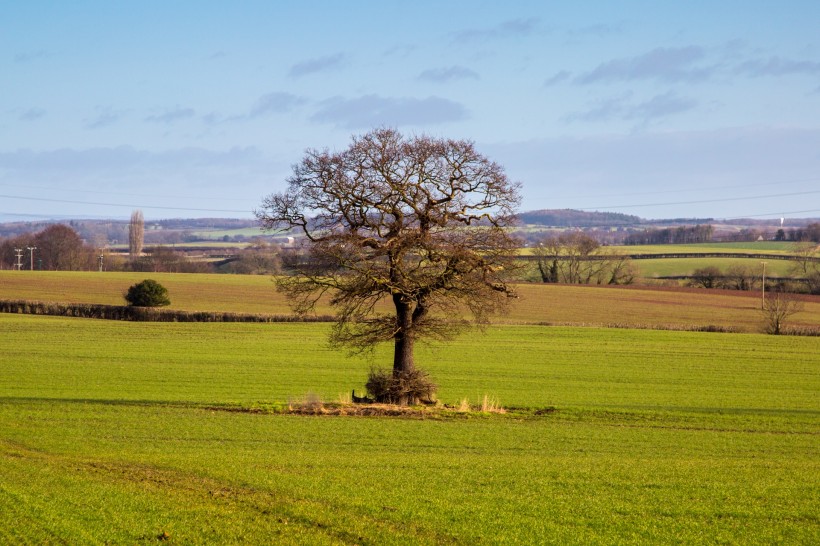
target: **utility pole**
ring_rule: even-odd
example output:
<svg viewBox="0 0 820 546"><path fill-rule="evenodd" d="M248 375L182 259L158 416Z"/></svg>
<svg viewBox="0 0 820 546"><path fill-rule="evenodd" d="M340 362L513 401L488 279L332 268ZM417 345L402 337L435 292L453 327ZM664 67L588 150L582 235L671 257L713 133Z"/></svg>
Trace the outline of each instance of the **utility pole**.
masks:
<svg viewBox="0 0 820 546"><path fill-rule="evenodd" d="M22 268L22 255L23 251L22 248L16 248L14 249L17 260L16 267L18 271L23 269Z"/></svg>
<svg viewBox="0 0 820 546"><path fill-rule="evenodd" d="M33 272L34 268L34 262L33 258L34 252L37 248L36 246L28 246L27 248L30 252L30 268Z"/></svg>
<svg viewBox="0 0 820 546"><path fill-rule="evenodd" d="M763 266L762 281L762 305L761 309L765 309L765 290L766 268L766 262L761 262Z"/></svg>

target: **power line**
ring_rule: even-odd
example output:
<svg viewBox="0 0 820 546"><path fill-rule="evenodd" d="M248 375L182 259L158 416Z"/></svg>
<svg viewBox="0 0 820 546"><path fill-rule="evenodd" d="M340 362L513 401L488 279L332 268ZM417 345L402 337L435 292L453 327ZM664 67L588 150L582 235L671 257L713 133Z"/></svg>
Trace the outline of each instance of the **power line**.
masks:
<svg viewBox="0 0 820 546"><path fill-rule="evenodd" d="M786 211L757 214L744 215L742 216L726 217L722 219L729 220L762 217L779 216L783 217L792 215L803 214L807 214L820 213L820 209L816 209L812 210Z"/></svg>
<svg viewBox="0 0 820 546"><path fill-rule="evenodd" d="M241 213L246 214L252 212L251 210L217 209L191 208L183 207L157 206L109 203L58 199L17 196L0 194L0 197L13 199L17 199L42 202L51 202L72 204L91 205L115 207L136 208L143 209L170 210L196 212L213 212L236 213Z"/></svg>
<svg viewBox="0 0 820 546"><path fill-rule="evenodd" d="M191 195L168 195L148 194L95 190L71 189L71 188L47 186L36 186L26 185L21 187L19 184L15 184L4 182L0 182L0 186L5 186L24 190L31 189L50 191L62 191L72 193L82 193L108 195L115 195L131 197L148 197L168 199L189 199L225 201L236 201L238 202L245 201L245 199L234 198L195 196Z"/></svg>
<svg viewBox="0 0 820 546"><path fill-rule="evenodd" d="M601 210L602 209L607 210L627 208L633 208L680 205L700 204L737 201L772 198L814 194L820 193L820 190L812 190L814 191L797 192L789 193L739 197L712 199L684 201L660 203L636 204L590 207L579 208L578 210L589 211Z"/></svg>
<svg viewBox="0 0 820 546"><path fill-rule="evenodd" d="M750 184L740 184L719 186L699 187L680 189L676 189L647 192L643 191L637 192L623 192L607 194L596 194L596 197L615 197L656 195L682 193L710 191L729 189L745 189L754 187L769 186L780 186L820 181L820 177L798 180ZM589 194L583 195L555 196L556 199L575 199L588 198Z"/></svg>

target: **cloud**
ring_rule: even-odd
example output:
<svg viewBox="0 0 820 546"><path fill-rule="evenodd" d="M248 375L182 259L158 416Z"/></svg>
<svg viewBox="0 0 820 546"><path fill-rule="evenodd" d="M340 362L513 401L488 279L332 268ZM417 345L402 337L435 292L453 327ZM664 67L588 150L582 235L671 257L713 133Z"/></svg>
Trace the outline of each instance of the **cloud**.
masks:
<svg viewBox="0 0 820 546"><path fill-rule="evenodd" d="M694 45L682 47L660 47L639 55L609 60L586 72L581 73L572 78L572 82L579 85L647 80L654 80L667 83L695 83L709 80L717 76L780 77L788 75L799 74L815 76L820 75L820 62L805 60L795 60L776 56L765 58L754 58L743 55L741 42L732 42L723 48L723 55L718 54L719 60L709 61L710 52L702 47ZM569 80L573 74L564 70L545 80L545 86L554 85Z"/></svg>
<svg viewBox="0 0 820 546"><path fill-rule="evenodd" d="M24 52L18 53L14 55L14 61L17 63L24 63L46 58L51 54L44 50L38 50L31 52Z"/></svg>
<svg viewBox="0 0 820 546"><path fill-rule="evenodd" d="M630 102L630 95L603 100L594 107L584 112L571 114L564 119L567 121L580 121L593 122L606 121L614 119L647 122L690 110L696 107L698 103L693 99L676 95L670 91L664 94L657 95L646 101L638 103Z"/></svg>
<svg viewBox="0 0 820 546"><path fill-rule="evenodd" d="M622 33L623 29L621 24L614 25L608 24L595 24L568 31L569 36L573 38L578 37L588 36L603 37Z"/></svg>
<svg viewBox="0 0 820 546"><path fill-rule="evenodd" d="M143 120L149 122L169 124L186 119L193 118L196 114L195 110L191 108L182 108L178 107L173 109L163 112L165 113L148 116Z"/></svg>
<svg viewBox="0 0 820 546"><path fill-rule="evenodd" d="M445 67L447 68L429 69L424 71L416 78L421 81L427 81L437 83L444 83L455 80L471 79L480 80L479 74L474 71L465 67L459 66Z"/></svg>
<svg viewBox="0 0 820 546"><path fill-rule="evenodd" d="M794 74L801 74L816 75L820 74L820 62L808 61L797 61L774 56L767 59L756 59L748 60L738 65L735 69L735 73L746 75L752 77L764 77L771 76L776 77Z"/></svg>
<svg viewBox="0 0 820 546"><path fill-rule="evenodd" d="M559 84L569 79L572 73L566 70L561 70L545 81L544 86L547 87Z"/></svg>
<svg viewBox="0 0 820 546"><path fill-rule="evenodd" d="M595 106L583 112L577 112L570 114L563 119L566 121L579 121L590 122L607 121L613 119L620 118L623 114L627 107L626 107L628 96L621 97L609 98L597 102Z"/></svg>
<svg viewBox="0 0 820 546"><path fill-rule="evenodd" d="M22 112L18 118L21 121L34 121L39 119L45 116L46 112L44 109L36 108L31 108L23 112Z"/></svg>
<svg viewBox="0 0 820 546"><path fill-rule="evenodd" d="M461 104L444 98L433 96L421 99L402 97L381 97L377 95L367 95L351 99L340 97L331 98L322 102L319 110L311 117L311 121L322 123L331 123L340 128L351 129L367 128L385 125L420 125L437 124L462 120L468 117L466 108Z"/></svg>
<svg viewBox="0 0 820 546"><path fill-rule="evenodd" d="M97 116L93 118L85 120L85 129L98 129L113 125L122 118L124 111L116 111L109 108L97 109L101 110Z"/></svg>
<svg viewBox="0 0 820 546"><path fill-rule="evenodd" d="M302 105L308 102L306 98L285 92L271 92L259 97L246 113L229 116L224 116L214 112L203 115L201 119L205 123L211 125L233 122L245 122L260 118L270 114L277 114L289 112Z"/></svg>
<svg viewBox="0 0 820 546"><path fill-rule="evenodd" d="M660 95L656 95L649 100L638 104L627 110L624 119L638 119L646 121L654 119L660 118L694 109L698 103L693 99L686 97L681 97L671 92Z"/></svg>
<svg viewBox="0 0 820 546"><path fill-rule="evenodd" d="M295 108L305 103L307 99L285 92L271 92L260 97L253 106L247 116L249 118L256 118L271 113L283 113L291 111Z"/></svg>
<svg viewBox="0 0 820 546"><path fill-rule="evenodd" d="M537 18L518 18L520 19L509 20L492 27L476 29L468 29L457 32L453 36L453 41L458 42L468 42L485 41L530 35L536 31L541 21Z"/></svg>
<svg viewBox="0 0 820 546"><path fill-rule="evenodd" d="M296 78L315 73L337 68L342 64L346 56L342 53L338 53L333 55L306 60L292 65L288 73L292 77Z"/></svg>
<svg viewBox="0 0 820 546"><path fill-rule="evenodd" d="M708 79L715 69L697 65L705 58L706 54L703 48L696 46L688 46L677 48L657 48L644 54L632 57L611 60L601 64L592 70L575 78L575 83L584 85L593 83L641 80L657 80L667 82L696 82Z"/></svg>
<svg viewBox="0 0 820 546"><path fill-rule="evenodd" d="M406 57L418 48L414 45L405 44L403 45L397 45L392 47L388 49L384 52L384 56L391 56Z"/></svg>

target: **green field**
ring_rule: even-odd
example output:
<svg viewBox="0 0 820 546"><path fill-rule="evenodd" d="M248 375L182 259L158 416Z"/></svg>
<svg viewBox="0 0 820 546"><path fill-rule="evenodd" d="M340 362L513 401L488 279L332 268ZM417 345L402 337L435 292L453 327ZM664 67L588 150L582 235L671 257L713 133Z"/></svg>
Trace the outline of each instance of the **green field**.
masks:
<svg viewBox="0 0 820 546"><path fill-rule="evenodd" d="M753 242L705 243L658 245L626 245L609 247L621 253L630 254L660 254L683 253L719 253L772 254L793 255L797 246L794 242L762 241Z"/></svg>
<svg viewBox="0 0 820 546"><path fill-rule="evenodd" d="M503 415L447 413L422 419L381 417L301 416L265 412L311 393L331 402L361 387L370 365L390 359L386 347L367 357L347 358L326 347L327 324L207 324L131 323L0 314L0 543L128 544L160 541L179 544L248 543L341 544L520 544L659 543L808 544L820 541L820 338L518 325L497 325L445 345L421 346L417 359L440 383L439 399L452 404L489 395L509 410Z"/></svg>
<svg viewBox="0 0 820 546"><path fill-rule="evenodd" d="M738 265L746 267L755 272L762 277L763 267L761 259L714 257L700 257L698 258L677 258L647 259L633 260L633 264L644 279L650 279L654 277L675 276L690 276L698 269L713 266L725 273L730 267ZM793 261L777 259L766 260L766 276L786 277L790 276L795 265Z"/></svg>

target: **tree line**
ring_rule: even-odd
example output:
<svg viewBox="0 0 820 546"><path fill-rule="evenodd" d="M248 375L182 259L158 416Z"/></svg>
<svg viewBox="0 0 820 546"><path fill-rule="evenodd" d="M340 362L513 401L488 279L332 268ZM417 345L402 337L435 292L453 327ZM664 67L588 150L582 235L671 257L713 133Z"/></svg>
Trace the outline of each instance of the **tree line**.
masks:
<svg viewBox="0 0 820 546"><path fill-rule="evenodd" d="M36 232L28 232L0 240L0 269L20 269L24 270L69 271L92 271L96 270L183 273L209 273L272 274L281 272L283 253L277 245L259 241L244 249L238 250L234 259L219 264L193 259L185 253L163 245L144 247L134 241L130 246L131 253L126 256L98 247L83 240L76 230L65 224L54 224ZM133 228L135 236L139 233L139 228Z"/></svg>
<svg viewBox="0 0 820 546"><path fill-rule="evenodd" d="M681 226L673 228L653 229L648 229L641 232L628 234L624 240L624 244L629 245L681 244L689 244L711 242L713 237L714 229L712 225L704 224L699 224L694 226Z"/></svg>

